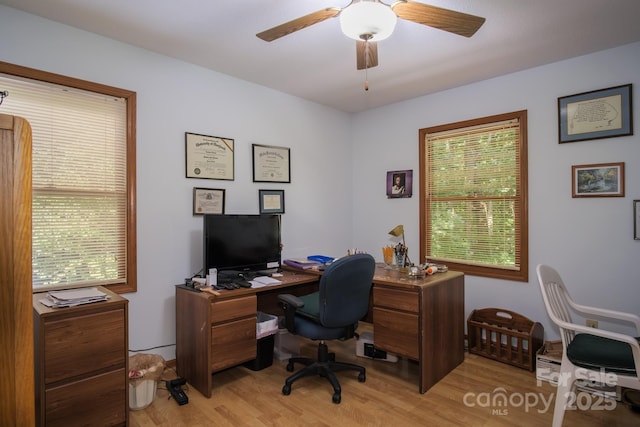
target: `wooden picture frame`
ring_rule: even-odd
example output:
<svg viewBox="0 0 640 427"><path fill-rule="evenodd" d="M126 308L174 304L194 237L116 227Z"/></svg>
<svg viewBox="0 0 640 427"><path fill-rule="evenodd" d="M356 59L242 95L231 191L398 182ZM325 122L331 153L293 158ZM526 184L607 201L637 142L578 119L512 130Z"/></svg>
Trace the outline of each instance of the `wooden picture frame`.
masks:
<svg viewBox="0 0 640 427"><path fill-rule="evenodd" d="M633 201L634 223L634 240L640 240L640 200L635 200Z"/></svg>
<svg viewBox="0 0 640 427"><path fill-rule="evenodd" d="M234 181L234 140L229 138L224 138L185 132L186 173L186 178L213 179Z"/></svg>
<svg viewBox="0 0 640 427"><path fill-rule="evenodd" d="M284 190L272 190L261 189L259 192L259 210L260 214L285 214L284 194Z"/></svg>
<svg viewBox="0 0 640 427"><path fill-rule="evenodd" d="M412 197L412 192L413 170L399 170L397 171L388 171L386 179L386 194L388 198L408 198Z"/></svg>
<svg viewBox="0 0 640 427"><path fill-rule="evenodd" d="M624 197L625 193L624 170L624 161L617 163L610 163L583 165L576 165L572 166L572 198L589 197Z"/></svg>
<svg viewBox="0 0 640 427"><path fill-rule="evenodd" d="M558 98L559 139L559 143L565 143L622 136L633 135L632 88L632 83Z"/></svg>
<svg viewBox="0 0 640 427"><path fill-rule="evenodd" d="M195 188L193 190L193 215L216 214L224 214L225 210L225 189Z"/></svg>
<svg viewBox="0 0 640 427"><path fill-rule="evenodd" d="M290 149L285 147L270 146L257 144L252 144L253 180L253 182L263 182L286 183L291 183Z"/></svg>

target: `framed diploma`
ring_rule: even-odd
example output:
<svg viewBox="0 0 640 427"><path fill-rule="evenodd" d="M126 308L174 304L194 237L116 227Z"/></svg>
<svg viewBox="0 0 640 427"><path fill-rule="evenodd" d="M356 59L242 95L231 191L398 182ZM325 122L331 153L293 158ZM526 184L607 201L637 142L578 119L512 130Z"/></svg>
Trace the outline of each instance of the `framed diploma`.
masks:
<svg viewBox="0 0 640 427"><path fill-rule="evenodd" d="M186 150L186 178L193 178L212 179L225 180L234 180L234 140L232 139L203 135L185 132Z"/></svg>
<svg viewBox="0 0 640 427"><path fill-rule="evenodd" d="M290 150L289 148L252 144L253 156L253 182L266 182L291 183L290 174Z"/></svg>
<svg viewBox="0 0 640 427"><path fill-rule="evenodd" d="M621 136L633 135L632 116L632 84L625 85L558 98L559 130L559 143L564 143Z"/></svg>
<svg viewBox="0 0 640 427"><path fill-rule="evenodd" d="M224 214L225 202L225 189L193 188L193 215L216 214Z"/></svg>
<svg viewBox="0 0 640 427"><path fill-rule="evenodd" d="M259 190L259 210L260 214L268 214L279 213L283 214L285 212L284 203L284 190Z"/></svg>

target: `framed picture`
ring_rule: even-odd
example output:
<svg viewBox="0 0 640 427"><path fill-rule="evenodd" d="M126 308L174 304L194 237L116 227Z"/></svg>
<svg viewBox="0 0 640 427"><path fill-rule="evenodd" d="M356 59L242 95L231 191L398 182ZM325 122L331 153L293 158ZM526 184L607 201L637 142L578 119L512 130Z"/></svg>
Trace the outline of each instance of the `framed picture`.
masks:
<svg viewBox="0 0 640 427"><path fill-rule="evenodd" d="M624 162L619 163L592 164L590 165L576 165L572 166L572 197L624 197Z"/></svg>
<svg viewBox="0 0 640 427"><path fill-rule="evenodd" d="M412 197L412 180L413 170L401 170L399 171L387 171L386 188L386 193L388 198L408 198Z"/></svg>
<svg viewBox="0 0 640 427"><path fill-rule="evenodd" d="M225 202L225 189L193 188L193 215L216 214L224 214Z"/></svg>
<svg viewBox="0 0 640 427"><path fill-rule="evenodd" d="M564 143L629 135L633 135L632 116L632 84L620 86L577 94L558 98L559 130L559 143Z"/></svg>
<svg viewBox="0 0 640 427"><path fill-rule="evenodd" d="M259 192L259 210L260 214L270 214L277 213L281 214L285 213L284 196L284 190L265 190L261 189Z"/></svg>
<svg viewBox="0 0 640 427"><path fill-rule="evenodd" d="M640 240L640 200L634 200L633 202L634 220L634 239L636 240Z"/></svg>
<svg viewBox="0 0 640 427"><path fill-rule="evenodd" d="M234 180L234 140L232 139L197 134L185 132L186 156L186 178L193 178L212 179L225 180Z"/></svg>
<svg viewBox="0 0 640 427"><path fill-rule="evenodd" d="M290 172L290 148L252 144L253 162L253 182L266 182L291 183Z"/></svg>

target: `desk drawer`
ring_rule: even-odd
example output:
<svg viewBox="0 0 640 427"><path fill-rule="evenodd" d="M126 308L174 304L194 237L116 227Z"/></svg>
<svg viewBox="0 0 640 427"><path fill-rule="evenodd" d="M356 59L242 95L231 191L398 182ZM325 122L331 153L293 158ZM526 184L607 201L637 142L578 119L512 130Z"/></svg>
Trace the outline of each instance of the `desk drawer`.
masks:
<svg viewBox="0 0 640 427"><path fill-rule="evenodd" d="M229 320L250 316L255 319L257 302L256 295L245 296L245 297L222 300L214 300L211 304L211 322L215 324L228 321Z"/></svg>
<svg viewBox="0 0 640 427"><path fill-rule="evenodd" d="M88 374L97 370L112 367L126 367L125 357L126 353L125 340L125 313L122 309L107 311L61 319L47 322L44 328L44 384L50 384L55 382Z"/></svg>
<svg viewBox="0 0 640 427"><path fill-rule="evenodd" d="M419 299L417 291L406 290L386 288L381 286L374 286L373 291L373 302L374 306L400 310L416 313L419 313Z"/></svg>
<svg viewBox="0 0 640 427"><path fill-rule="evenodd" d="M373 307L374 336L374 341L375 347L416 360L419 360L419 318L417 314L403 312L377 307Z"/></svg>
<svg viewBox="0 0 640 427"><path fill-rule="evenodd" d="M250 318L234 321L219 325L214 325L211 330L211 370L215 372L256 358L256 319L255 314Z"/></svg>
<svg viewBox="0 0 640 427"><path fill-rule="evenodd" d="M126 388L128 384L127 374L124 368L116 370L49 389L45 391L45 416L44 423L48 427L79 425L90 426L106 426L125 425L127 420L126 407Z"/></svg>

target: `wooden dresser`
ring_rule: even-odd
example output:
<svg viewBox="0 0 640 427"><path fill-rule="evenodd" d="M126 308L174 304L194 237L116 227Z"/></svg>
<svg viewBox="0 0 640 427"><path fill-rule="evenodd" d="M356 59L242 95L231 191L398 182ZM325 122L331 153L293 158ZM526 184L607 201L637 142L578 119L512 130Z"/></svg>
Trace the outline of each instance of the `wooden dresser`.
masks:
<svg viewBox="0 0 640 427"><path fill-rule="evenodd" d="M66 308L49 308L39 302L46 294L33 294L33 312L35 363L36 425L51 427L76 425L99 426L126 426L128 421L128 300L104 288L98 288L111 296L107 301Z"/></svg>

